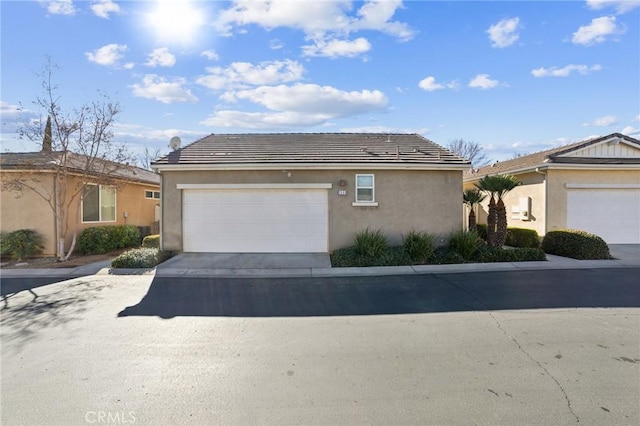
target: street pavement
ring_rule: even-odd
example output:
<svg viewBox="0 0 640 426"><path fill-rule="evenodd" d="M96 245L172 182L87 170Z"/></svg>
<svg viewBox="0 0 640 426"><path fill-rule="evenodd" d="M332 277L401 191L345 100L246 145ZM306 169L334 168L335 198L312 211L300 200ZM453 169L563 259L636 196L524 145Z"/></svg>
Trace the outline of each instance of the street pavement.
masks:
<svg viewBox="0 0 640 426"><path fill-rule="evenodd" d="M28 291L12 296L0 312L2 369L2 425L149 424L239 425L272 424L541 424L634 425L640 423L640 268L622 268L458 273L452 274L431 273L393 276L297 278L227 278L93 275L39 287L35 301Z"/></svg>

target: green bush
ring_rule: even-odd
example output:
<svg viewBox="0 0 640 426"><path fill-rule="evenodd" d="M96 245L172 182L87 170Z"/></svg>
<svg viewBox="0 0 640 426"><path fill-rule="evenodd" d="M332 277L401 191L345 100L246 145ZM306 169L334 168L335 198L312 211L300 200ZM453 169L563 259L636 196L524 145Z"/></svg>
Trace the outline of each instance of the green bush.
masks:
<svg viewBox="0 0 640 426"><path fill-rule="evenodd" d="M129 250L123 253L112 260L111 265L114 268L152 268L161 263L169 259L173 254L172 252L159 250L158 248L137 248L135 249Z"/></svg>
<svg viewBox="0 0 640 426"><path fill-rule="evenodd" d="M386 236L379 230L371 230L368 228L356 234L354 247L358 255L370 258L377 258L382 256L388 248L388 241Z"/></svg>
<svg viewBox="0 0 640 426"><path fill-rule="evenodd" d="M524 248L504 249L500 247L484 246L478 250L475 260L482 263L495 262L513 262L536 261L542 261L546 260L545 252L538 248Z"/></svg>
<svg viewBox="0 0 640 426"><path fill-rule="evenodd" d="M6 232L0 232L0 256L4 257L10 254L6 240L9 234Z"/></svg>
<svg viewBox="0 0 640 426"><path fill-rule="evenodd" d="M411 265L411 261L402 247L389 247L378 256L367 256L359 253L355 246L348 247L336 250L330 255L332 267L358 267L381 266L392 266Z"/></svg>
<svg viewBox="0 0 640 426"><path fill-rule="evenodd" d="M29 229L22 229L12 232L3 234L1 238L1 250L3 255L11 255L13 260L21 260L26 259L42 252L43 246L42 247L43 239L41 234L36 231Z"/></svg>
<svg viewBox="0 0 640 426"><path fill-rule="evenodd" d="M458 253L452 250L448 247L437 247L434 251L430 259L430 263L435 264L460 264L465 263L465 259Z"/></svg>
<svg viewBox="0 0 640 426"><path fill-rule="evenodd" d="M140 245L140 234L138 228L133 225L119 225L117 226L110 226L92 227L84 229L79 236L76 251L82 254L102 254L111 252L122 248L135 247Z"/></svg>
<svg viewBox="0 0 640 426"><path fill-rule="evenodd" d="M484 244L475 231L459 231L451 234L449 241L449 248L467 260L472 260L479 247Z"/></svg>
<svg viewBox="0 0 640 426"><path fill-rule="evenodd" d="M485 224L477 224L476 227L476 231L481 239L485 241L487 240L487 225Z"/></svg>
<svg viewBox="0 0 640 426"><path fill-rule="evenodd" d="M540 239L536 231L531 229L517 228L508 228L507 233L505 244L512 247L533 248L540 248Z"/></svg>
<svg viewBox="0 0 640 426"><path fill-rule="evenodd" d="M433 253L435 249L435 236L434 236L425 232L412 231L403 236L403 247L406 254L411 261L415 263L426 263Z"/></svg>
<svg viewBox="0 0 640 426"><path fill-rule="evenodd" d="M156 234L157 235L149 235L144 237L142 243L142 247L145 248L159 248L160 240L160 236Z"/></svg>
<svg viewBox="0 0 640 426"><path fill-rule="evenodd" d="M546 253L583 260L592 259L610 259L611 257L608 246L604 240L598 236L581 230L575 230L568 229L548 232L543 239L541 247Z"/></svg>

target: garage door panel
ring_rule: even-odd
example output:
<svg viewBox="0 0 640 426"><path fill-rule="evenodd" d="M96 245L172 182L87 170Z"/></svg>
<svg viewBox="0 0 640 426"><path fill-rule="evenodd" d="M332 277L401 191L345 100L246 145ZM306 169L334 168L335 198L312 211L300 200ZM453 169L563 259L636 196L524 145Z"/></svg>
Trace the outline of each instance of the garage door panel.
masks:
<svg viewBox="0 0 640 426"><path fill-rule="evenodd" d="M199 252L323 252L327 250L328 224L327 190L292 190L185 190L183 194L183 227L184 251Z"/></svg>
<svg viewBox="0 0 640 426"><path fill-rule="evenodd" d="M632 189L622 189L608 190L577 190L569 191L567 197L567 227L584 230L600 236L608 243L629 244L640 244L640 190Z"/></svg>

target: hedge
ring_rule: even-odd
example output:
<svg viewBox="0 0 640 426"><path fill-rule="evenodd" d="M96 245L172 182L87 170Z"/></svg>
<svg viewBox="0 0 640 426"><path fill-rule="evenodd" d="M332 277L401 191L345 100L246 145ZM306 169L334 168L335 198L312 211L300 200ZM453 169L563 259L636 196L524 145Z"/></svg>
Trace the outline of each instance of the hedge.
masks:
<svg viewBox="0 0 640 426"><path fill-rule="evenodd" d="M117 226L110 226L92 227L84 229L79 236L76 251L81 254L102 254L111 252L122 248L135 247L140 245L140 233L138 228L133 225L119 225Z"/></svg>
<svg viewBox="0 0 640 426"><path fill-rule="evenodd" d="M149 235L144 237L142 243L142 247L145 248L159 248L160 240L160 236L157 234L153 235Z"/></svg>
<svg viewBox="0 0 640 426"><path fill-rule="evenodd" d="M595 259L610 259L611 257L608 246L602 238L596 235L580 230L565 229L565 230L550 231L544 236L541 246L544 251L550 254L582 260Z"/></svg>
<svg viewBox="0 0 640 426"><path fill-rule="evenodd" d="M533 248L540 248L540 239L536 231L531 229L519 228L507 228L507 237L505 243L508 246L514 247Z"/></svg>
<svg viewBox="0 0 640 426"><path fill-rule="evenodd" d="M172 252L160 250L157 248L137 248L135 249L129 250L121 254L112 260L111 265L114 268L152 268L161 263L169 259L173 254Z"/></svg>
<svg viewBox="0 0 640 426"><path fill-rule="evenodd" d="M29 229L22 229L7 233L0 233L0 251L1 255L10 255L13 260L23 260L41 253L43 248L43 236L35 230Z"/></svg>

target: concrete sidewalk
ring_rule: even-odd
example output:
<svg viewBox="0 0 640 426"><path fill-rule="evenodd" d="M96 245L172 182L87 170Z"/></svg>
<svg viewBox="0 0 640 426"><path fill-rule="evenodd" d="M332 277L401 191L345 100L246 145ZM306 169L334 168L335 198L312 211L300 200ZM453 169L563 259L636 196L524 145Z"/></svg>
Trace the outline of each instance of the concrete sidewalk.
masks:
<svg viewBox="0 0 640 426"><path fill-rule="evenodd" d="M76 268L62 269L0 269L0 277L15 278L48 277L77 277L96 274L107 275L147 275L154 274L160 277L218 277L222 278L259 277L271 278L280 277L332 277L402 275L441 273L458 273L527 270L549 270L636 267L640 267L640 246L628 246L611 245L611 253L617 259L609 260L578 260L551 255L547 255L547 261L455 264L447 265L427 265L374 267L331 268L327 255L314 254L303 256L299 254L281 255L221 254L213 262L207 258L215 255L201 254L180 254L154 269L111 269L108 260ZM224 267L229 264L233 267Z"/></svg>

